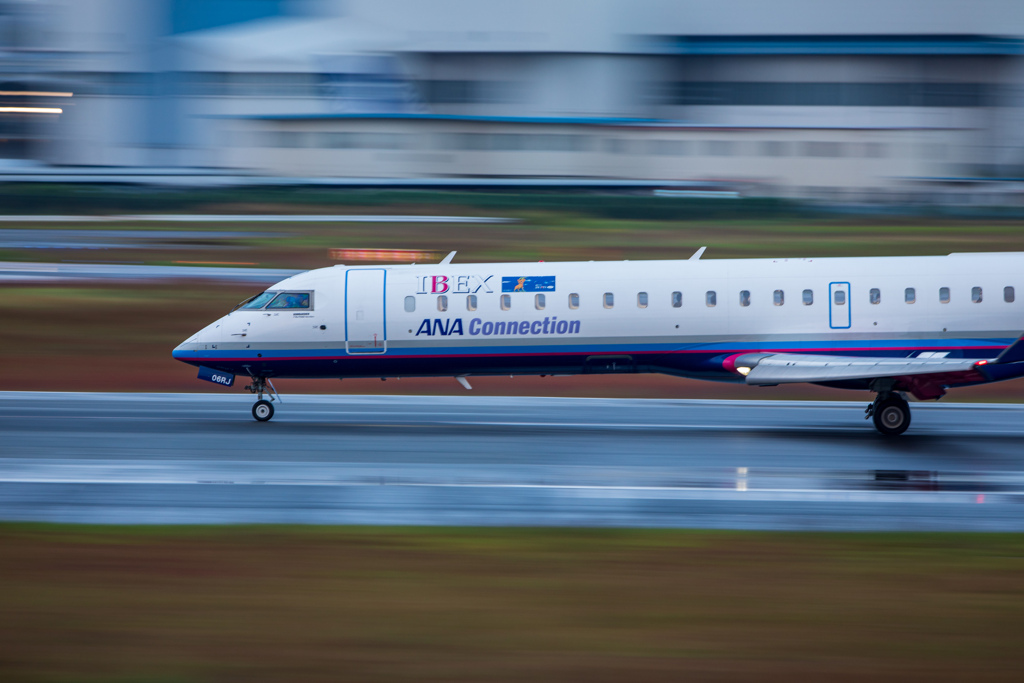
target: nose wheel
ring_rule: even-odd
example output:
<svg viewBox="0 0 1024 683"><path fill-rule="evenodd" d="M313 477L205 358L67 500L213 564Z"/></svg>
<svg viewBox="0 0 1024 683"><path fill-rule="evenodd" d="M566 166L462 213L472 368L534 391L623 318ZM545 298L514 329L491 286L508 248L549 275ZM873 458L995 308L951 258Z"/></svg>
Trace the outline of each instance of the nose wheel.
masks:
<svg viewBox="0 0 1024 683"><path fill-rule="evenodd" d="M263 422L269 421L274 416L274 408L271 402L260 399L253 405L252 410L253 417L258 421Z"/></svg>
<svg viewBox="0 0 1024 683"><path fill-rule="evenodd" d="M867 417L872 418L875 427L882 434L888 436L895 436L903 433L910 427L911 415L909 404L899 394L893 393L888 395L880 394L867 410Z"/></svg>
<svg viewBox="0 0 1024 683"><path fill-rule="evenodd" d="M253 377L253 381L251 385L246 386L245 389L257 395L258 399L252 408L252 414L255 419L260 422L264 422L268 421L273 417L275 410L271 401L277 400L281 400L280 396L269 379L264 377ZM270 402L262 397L266 392L270 397Z"/></svg>

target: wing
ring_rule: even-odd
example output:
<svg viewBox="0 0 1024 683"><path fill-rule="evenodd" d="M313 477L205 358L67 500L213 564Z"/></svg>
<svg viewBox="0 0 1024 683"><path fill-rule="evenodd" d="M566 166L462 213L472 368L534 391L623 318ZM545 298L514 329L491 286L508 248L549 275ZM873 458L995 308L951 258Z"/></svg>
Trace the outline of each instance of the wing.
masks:
<svg viewBox="0 0 1024 683"><path fill-rule="evenodd" d="M978 369L988 361L927 356L908 358L855 357L782 353L749 353L735 358L734 363L737 372L744 375L747 384L761 386L803 382L870 387L875 380L890 379L889 388L913 393L919 399L939 398L943 395L947 386L985 382L989 379Z"/></svg>

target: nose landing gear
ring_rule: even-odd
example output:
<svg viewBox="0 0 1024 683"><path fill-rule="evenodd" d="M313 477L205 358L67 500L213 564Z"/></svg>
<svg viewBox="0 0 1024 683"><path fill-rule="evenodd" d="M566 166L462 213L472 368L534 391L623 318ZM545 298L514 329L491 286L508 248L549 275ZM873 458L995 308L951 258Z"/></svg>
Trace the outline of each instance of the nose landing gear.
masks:
<svg viewBox="0 0 1024 683"><path fill-rule="evenodd" d="M865 419L871 418L877 430L882 434L888 436L894 436L904 433L910 425L911 419L911 414L908 402L898 393L880 392L873 403L869 405L865 412Z"/></svg>
<svg viewBox="0 0 1024 683"><path fill-rule="evenodd" d="M274 412L274 408L271 402L260 399L253 405L252 410L253 417L258 421L264 422L270 420L273 416Z"/></svg>
<svg viewBox="0 0 1024 683"><path fill-rule="evenodd" d="M257 395L258 399L252 408L252 415L257 421L264 422L269 421L273 416L275 411L272 401L281 399L269 378L254 376L252 384L246 386L245 389ZM268 394L270 401L263 399L264 392Z"/></svg>

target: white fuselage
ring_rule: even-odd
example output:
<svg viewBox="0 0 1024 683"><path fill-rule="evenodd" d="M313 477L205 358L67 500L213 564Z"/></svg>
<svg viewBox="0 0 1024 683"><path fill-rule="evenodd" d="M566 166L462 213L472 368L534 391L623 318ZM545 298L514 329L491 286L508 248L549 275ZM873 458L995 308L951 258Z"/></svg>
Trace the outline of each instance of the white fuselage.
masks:
<svg viewBox="0 0 1024 683"><path fill-rule="evenodd" d="M308 308L238 309L200 331L174 351L176 359L239 374L317 377L652 371L719 379L738 379L720 359L739 353L771 351L910 357L924 353L970 358L993 358L1024 331L1024 252L915 257L685 260L614 262L508 263L323 268L287 278L267 291L309 294Z"/></svg>

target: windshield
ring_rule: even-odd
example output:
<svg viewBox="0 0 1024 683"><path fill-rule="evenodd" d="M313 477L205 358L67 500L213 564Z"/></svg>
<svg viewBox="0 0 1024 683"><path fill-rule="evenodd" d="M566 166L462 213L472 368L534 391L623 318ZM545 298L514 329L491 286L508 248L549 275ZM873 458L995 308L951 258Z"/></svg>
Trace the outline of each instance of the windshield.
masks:
<svg viewBox="0 0 1024 683"><path fill-rule="evenodd" d="M306 309L310 308L310 296L308 292L283 292L276 297L267 307L269 309Z"/></svg>
<svg viewBox="0 0 1024 683"><path fill-rule="evenodd" d="M237 305L233 310L244 309L260 309L276 296L278 292L265 291L246 300Z"/></svg>

